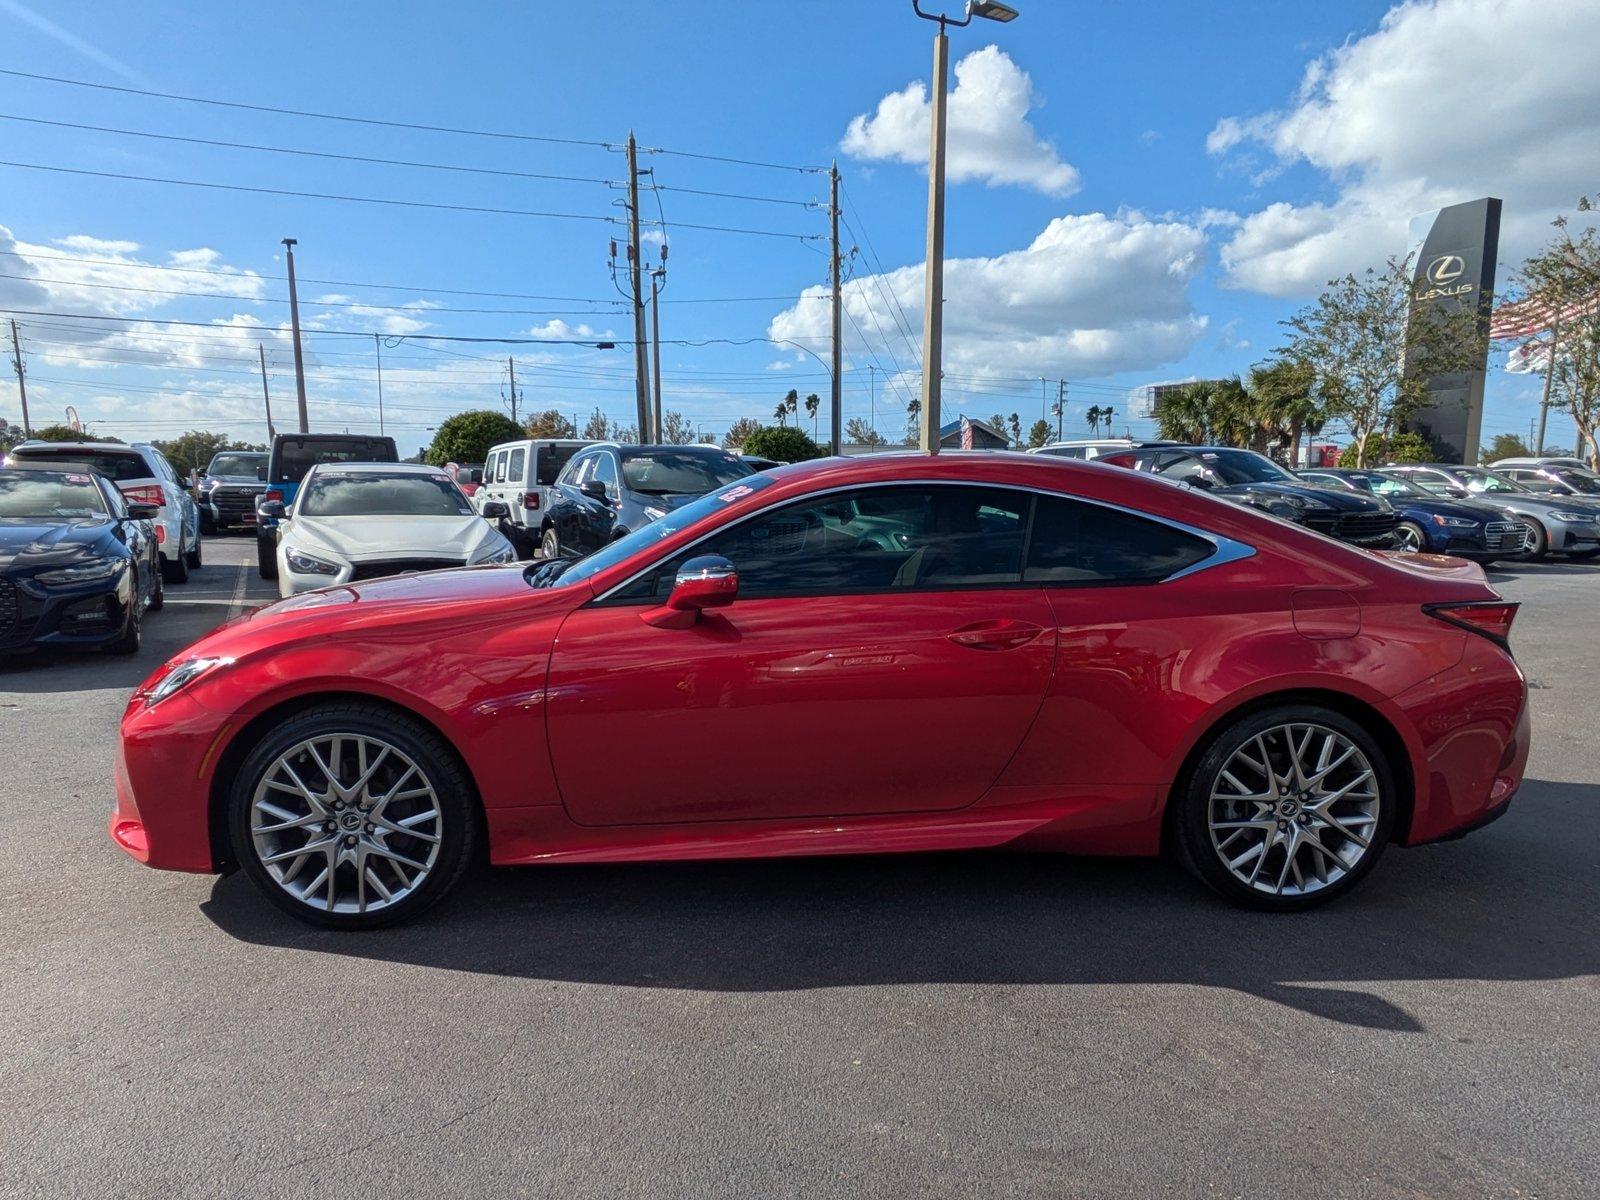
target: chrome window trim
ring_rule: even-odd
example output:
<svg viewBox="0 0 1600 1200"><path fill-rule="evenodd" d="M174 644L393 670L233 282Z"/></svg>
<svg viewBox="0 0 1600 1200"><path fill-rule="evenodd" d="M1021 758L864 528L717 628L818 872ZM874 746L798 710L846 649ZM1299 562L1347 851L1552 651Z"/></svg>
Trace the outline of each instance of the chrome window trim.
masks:
<svg viewBox="0 0 1600 1200"><path fill-rule="evenodd" d="M1067 499L1159 524L1207 542L1214 547L1214 553L1201 561L1159 579L1133 582L1158 585L1171 582L1209 569L1252 557L1258 552L1254 546L1172 519L1125 506L1068 493L1030 486L983 481L915 478L852 483L815 491L776 506L765 505L732 521L723 524L650 563L592 599L588 604L601 604L678 555L687 553L714 537L780 507L801 503L834 494L884 487L917 486L953 486L1018 491L1029 495ZM1074 583L1022 581L1004 586L1073 587ZM1030 541L1033 523L1031 512L1026 532ZM1027 544L1020 569L1025 572ZM1114 581L1094 586L1116 586ZM975 585L979 587L993 587L997 585Z"/></svg>

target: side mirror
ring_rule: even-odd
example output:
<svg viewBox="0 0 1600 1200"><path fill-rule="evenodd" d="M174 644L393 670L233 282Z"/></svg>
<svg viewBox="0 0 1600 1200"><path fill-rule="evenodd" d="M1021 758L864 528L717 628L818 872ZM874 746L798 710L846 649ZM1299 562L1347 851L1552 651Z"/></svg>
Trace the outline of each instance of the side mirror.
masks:
<svg viewBox="0 0 1600 1200"><path fill-rule="evenodd" d="M487 501L482 508L481 515L486 519L492 520L509 518L510 512L509 506L504 501Z"/></svg>
<svg viewBox="0 0 1600 1200"><path fill-rule="evenodd" d="M1193 487L1202 490L1209 491L1215 489L1216 483L1211 479L1204 475L1194 475L1183 482L1189 483Z"/></svg>
<svg viewBox="0 0 1600 1200"><path fill-rule="evenodd" d="M258 515L263 518L277 520L286 519L286 505L280 500L264 501L258 508Z"/></svg>
<svg viewBox="0 0 1600 1200"><path fill-rule="evenodd" d="M581 494L594 499L603 500L607 499L607 489L603 482L596 480L589 480L581 486Z"/></svg>
<svg viewBox="0 0 1600 1200"><path fill-rule="evenodd" d="M739 580L736 567L723 556L707 555L689 559L679 567L673 589L663 606L642 613L644 621L657 627L683 629L693 625L702 610L730 605L737 597Z"/></svg>
<svg viewBox="0 0 1600 1200"><path fill-rule="evenodd" d="M129 519L138 520L153 520L159 515L159 506L145 503L131 503L126 506Z"/></svg>
<svg viewBox="0 0 1600 1200"><path fill-rule="evenodd" d="M256 468L256 477L258 481L266 482L268 478L268 472L265 466Z"/></svg>

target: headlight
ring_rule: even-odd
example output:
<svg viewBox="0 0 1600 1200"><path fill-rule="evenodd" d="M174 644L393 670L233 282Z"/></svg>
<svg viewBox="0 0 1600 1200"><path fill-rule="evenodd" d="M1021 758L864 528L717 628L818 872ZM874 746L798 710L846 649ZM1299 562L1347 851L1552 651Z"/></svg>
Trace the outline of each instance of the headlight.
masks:
<svg viewBox="0 0 1600 1200"><path fill-rule="evenodd" d="M79 565L39 573L35 577L36 581L47 586L69 585L99 581L112 578L123 569L125 562L121 558L99 558Z"/></svg>
<svg viewBox="0 0 1600 1200"><path fill-rule="evenodd" d="M202 657L188 660L178 664L151 687L141 693L147 707L153 706L186 686L202 675L218 667L229 665L235 660L225 657Z"/></svg>
<svg viewBox="0 0 1600 1200"><path fill-rule="evenodd" d="M1475 520L1448 516L1441 514L1435 514L1432 518L1433 523L1441 527L1454 528L1476 528L1481 523Z"/></svg>
<svg viewBox="0 0 1600 1200"><path fill-rule="evenodd" d="M286 549L285 556L288 567L293 573L304 574L336 575L340 569L337 565L293 549Z"/></svg>
<svg viewBox="0 0 1600 1200"><path fill-rule="evenodd" d="M480 564L502 564L512 561L516 555L513 547L508 544L493 550L476 561Z"/></svg>
<svg viewBox="0 0 1600 1200"><path fill-rule="evenodd" d="M1292 507L1300 511L1311 511L1328 510L1333 507L1317 498L1286 494L1280 497Z"/></svg>
<svg viewBox="0 0 1600 1200"><path fill-rule="evenodd" d="M651 506L646 506L643 510L646 516L652 520L658 520L666 516L668 510L659 507Z"/></svg>
<svg viewBox="0 0 1600 1200"><path fill-rule="evenodd" d="M1549 515L1557 519L1570 522L1591 522L1597 519L1597 514L1593 512L1559 509L1553 509L1549 511Z"/></svg>

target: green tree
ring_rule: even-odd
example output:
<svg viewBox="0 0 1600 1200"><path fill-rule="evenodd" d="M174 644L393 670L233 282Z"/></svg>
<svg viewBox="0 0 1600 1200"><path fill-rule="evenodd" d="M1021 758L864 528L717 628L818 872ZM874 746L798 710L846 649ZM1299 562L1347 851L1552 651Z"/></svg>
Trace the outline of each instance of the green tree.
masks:
<svg viewBox="0 0 1600 1200"><path fill-rule="evenodd" d="M25 439L24 430L0 418L0 456L4 455L13 446Z"/></svg>
<svg viewBox="0 0 1600 1200"><path fill-rule="evenodd" d="M813 435L817 435L818 429L819 413L821 401L817 394L813 393L807 396L804 401L804 406L808 416L813 420Z"/></svg>
<svg viewBox="0 0 1600 1200"><path fill-rule="evenodd" d="M724 435L722 442L723 447L729 449L740 449L749 437L765 427L757 420L749 417L740 417L734 421Z"/></svg>
<svg viewBox="0 0 1600 1200"><path fill-rule="evenodd" d="M779 427L785 427L787 423L787 418L789 410L787 400L780 399L774 410L774 417L778 421Z"/></svg>
<svg viewBox="0 0 1600 1200"><path fill-rule="evenodd" d="M1492 463L1504 458L1529 456L1533 454L1528 445L1520 436L1510 433L1501 433L1494 436L1491 443L1480 448L1480 460L1485 463Z"/></svg>
<svg viewBox="0 0 1600 1200"><path fill-rule="evenodd" d="M1162 438L1189 444L1207 444L1213 441L1215 406L1213 396L1215 389L1214 381L1199 380L1186 383L1163 396L1156 408L1157 425ZM1098 410L1094 410L1094 420L1098 421Z"/></svg>
<svg viewBox="0 0 1600 1200"><path fill-rule="evenodd" d="M1012 445L1020 447L1022 440L1022 432L1020 414L1014 412L1009 417L1008 426Z"/></svg>
<svg viewBox="0 0 1600 1200"><path fill-rule="evenodd" d="M1041 419L1031 425L1028 436L1028 447L1037 448L1048 444L1053 433L1053 428L1048 421Z"/></svg>
<svg viewBox="0 0 1600 1200"><path fill-rule="evenodd" d="M1422 463L1436 461L1438 456L1428 439L1417 433L1408 431L1391 434L1387 437L1370 440L1365 452L1365 461L1359 461L1361 452L1353 442L1341 451L1339 462L1340 468L1355 468L1373 464L1404 463Z"/></svg>
<svg viewBox="0 0 1600 1200"><path fill-rule="evenodd" d="M491 410L473 410L452 415L441 422L426 453L426 461L435 465L443 465L448 462L481 463L486 459L489 449L498 443L515 440L525 436L524 429L502 412Z"/></svg>
<svg viewBox="0 0 1600 1200"><path fill-rule="evenodd" d="M913 445L919 443L921 404L920 398L914 396L908 402L906 407L907 417L906 431L904 444Z"/></svg>
<svg viewBox="0 0 1600 1200"><path fill-rule="evenodd" d="M614 431L616 427L600 408L596 407L590 415L581 435L583 439L594 441L603 441L614 440Z"/></svg>
<svg viewBox="0 0 1600 1200"><path fill-rule="evenodd" d="M752 434L743 444L744 453L773 459L784 463L805 461L826 456L827 451L800 429L780 426L764 428Z"/></svg>
<svg viewBox="0 0 1600 1200"><path fill-rule="evenodd" d="M863 417L852 417L846 421L845 438L846 442L857 445L878 446L887 445L887 440Z"/></svg>
<svg viewBox="0 0 1600 1200"><path fill-rule="evenodd" d="M1380 440L1401 427L1428 399L1427 378L1472 369L1476 352L1482 352L1478 313L1468 308L1452 312L1435 307L1413 306L1410 263L1391 258L1382 271L1369 270L1331 281L1319 299L1283 322L1290 334L1281 356L1312 365L1329 418L1343 422L1353 437L1358 467L1369 462L1368 443L1376 434Z"/></svg>
<svg viewBox="0 0 1600 1200"><path fill-rule="evenodd" d="M1097 434L1102 414L1102 408L1098 405L1092 405L1085 411L1085 418L1090 427L1092 434Z"/></svg>
<svg viewBox="0 0 1600 1200"><path fill-rule="evenodd" d="M553 438L557 439L572 438L576 437L576 425L557 410L549 409L530 415L525 422L523 428L525 436L532 438Z"/></svg>
<svg viewBox="0 0 1600 1200"><path fill-rule="evenodd" d="M1326 421L1324 406L1316 390L1316 375L1310 364L1290 359L1276 359L1251 367L1249 389L1256 400L1258 414L1281 458L1291 462L1298 458L1298 448L1302 436L1320 434Z"/></svg>
<svg viewBox="0 0 1600 1200"><path fill-rule="evenodd" d="M694 443L696 431L693 424L680 412L669 410L663 413L662 420L661 439L664 444L685 445Z"/></svg>
<svg viewBox="0 0 1600 1200"><path fill-rule="evenodd" d="M113 443L120 443L122 439L108 435L96 434L87 430L75 430L63 423L34 428L32 436L34 440L61 442L75 442L79 441Z"/></svg>
<svg viewBox="0 0 1600 1200"><path fill-rule="evenodd" d="M1600 233L1589 219L1577 234L1565 214L1553 222L1557 234L1521 266L1513 286L1518 305L1525 305L1548 324L1552 316L1559 316L1559 336L1552 354L1549 334L1536 334L1524 339L1523 349L1538 351L1536 361L1544 360L1549 376L1551 407L1572 417L1580 437L1579 453L1586 453L1592 467L1600 468L1600 302ZM1579 213L1590 214L1600 206L1592 197L1580 197L1576 206Z"/></svg>
<svg viewBox="0 0 1600 1200"><path fill-rule="evenodd" d="M153 445L162 452L181 476L187 476L191 471L198 472L203 471L217 452L224 450L266 450L265 446L230 439L227 435L195 430L170 440L154 441Z"/></svg>
<svg viewBox="0 0 1600 1200"><path fill-rule="evenodd" d="M990 419L988 423L998 433L1004 434L1007 427L1007 423L1004 414L999 413L995 413Z"/></svg>

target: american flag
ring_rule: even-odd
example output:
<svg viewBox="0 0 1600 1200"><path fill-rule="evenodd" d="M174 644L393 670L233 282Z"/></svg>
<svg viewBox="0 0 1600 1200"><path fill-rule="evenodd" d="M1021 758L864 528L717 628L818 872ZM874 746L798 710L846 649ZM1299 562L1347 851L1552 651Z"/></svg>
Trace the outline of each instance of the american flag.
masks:
<svg viewBox="0 0 1600 1200"><path fill-rule="evenodd" d="M963 415L961 419L961 449L969 451L974 449L972 425L970 419Z"/></svg>
<svg viewBox="0 0 1600 1200"><path fill-rule="evenodd" d="M1575 317L1593 312L1600 298L1591 297L1557 307L1536 298L1502 304L1492 313L1489 337L1493 340L1511 340L1535 337L1549 331L1554 323L1567 323Z"/></svg>

